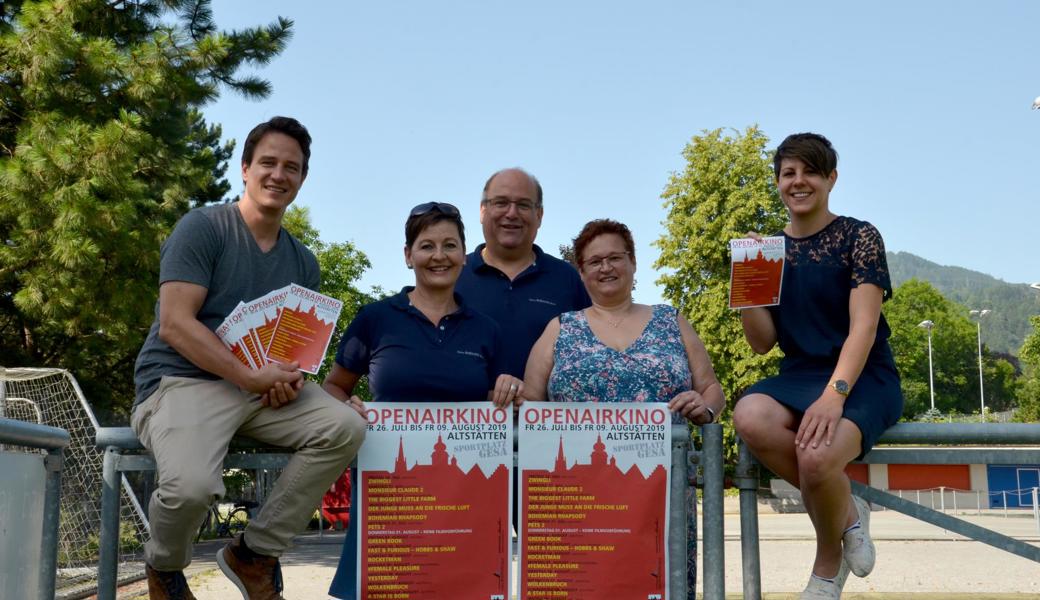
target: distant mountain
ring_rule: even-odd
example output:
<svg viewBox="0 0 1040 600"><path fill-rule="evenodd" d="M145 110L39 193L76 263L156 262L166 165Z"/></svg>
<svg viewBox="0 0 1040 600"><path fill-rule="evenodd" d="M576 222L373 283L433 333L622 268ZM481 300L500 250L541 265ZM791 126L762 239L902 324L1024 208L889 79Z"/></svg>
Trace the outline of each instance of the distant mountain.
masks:
<svg viewBox="0 0 1040 600"><path fill-rule="evenodd" d="M1030 316L1040 314L1040 292L1034 290L1027 284L1012 284L982 273L955 266L943 266L906 252L887 252L887 259L894 288L912 277L929 282L947 298L963 305L968 309L989 309L994 311L985 317L982 323L982 334L983 344L993 351L1017 355L1026 336L1032 330L1028 320Z"/></svg>

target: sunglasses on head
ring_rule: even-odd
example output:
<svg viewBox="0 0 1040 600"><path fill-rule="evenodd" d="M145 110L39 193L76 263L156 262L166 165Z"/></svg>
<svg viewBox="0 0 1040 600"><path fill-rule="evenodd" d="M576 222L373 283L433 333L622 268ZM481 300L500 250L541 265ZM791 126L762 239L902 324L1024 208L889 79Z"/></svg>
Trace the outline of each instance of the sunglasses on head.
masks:
<svg viewBox="0 0 1040 600"><path fill-rule="evenodd" d="M410 217L416 217L424 215L433 211L436 211L449 216L456 217L460 216L459 209L450 203L434 202L428 202L417 205L410 212Z"/></svg>

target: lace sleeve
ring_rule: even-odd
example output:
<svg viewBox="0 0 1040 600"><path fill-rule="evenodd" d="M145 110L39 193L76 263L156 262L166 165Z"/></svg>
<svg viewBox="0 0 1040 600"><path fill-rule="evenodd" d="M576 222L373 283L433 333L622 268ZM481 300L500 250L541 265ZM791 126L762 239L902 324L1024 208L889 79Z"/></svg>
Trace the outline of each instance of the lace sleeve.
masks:
<svg viewBox="0 0 1040 600"><path fill-rule="evenodd" d="M892 290L883 239L877 229L871 223L861 222L854 233L852 243L852 262L851 267L853 288L865 283L877 285L883 292L883 299L887 301L892 295Z"/></svg>

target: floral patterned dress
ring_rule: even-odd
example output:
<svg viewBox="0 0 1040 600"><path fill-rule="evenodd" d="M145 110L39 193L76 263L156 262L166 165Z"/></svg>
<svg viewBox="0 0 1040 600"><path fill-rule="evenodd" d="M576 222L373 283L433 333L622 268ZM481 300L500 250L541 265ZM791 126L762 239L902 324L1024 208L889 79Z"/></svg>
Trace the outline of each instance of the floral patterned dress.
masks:
<svg viewBox="0 0 1040 600"><path fill-rule="evenodd" d="M554 348L554 365L548 381L548 397L550 401L571 402L667 402L680 392L692 390L692 378L687 354L680 333L677 310L667 305L653 305L651 318L641 335L626 349L619 351L602 343L591 330L584 310L560 314L560 332ZM696 503L693 487L687 487L688 536L687 567L688 595L694 599L696 591ZM673 423L687 422L679 415L673 415Z"/></svg>
<svg viewBox="0 0 1040 600"><path fill-rule="evenodd" d="M619 351L602 343L591 330L584 311L563 313L560 317L560 333L554 349L554 366L548 381L549 401L583 402L667 402L680 392L692 389L692 378L687 357L678 325L676 308L665 305L653 305L651 318L641 335L626 349ZM684 423L682 417L675 415L675 423Z"/></svg>

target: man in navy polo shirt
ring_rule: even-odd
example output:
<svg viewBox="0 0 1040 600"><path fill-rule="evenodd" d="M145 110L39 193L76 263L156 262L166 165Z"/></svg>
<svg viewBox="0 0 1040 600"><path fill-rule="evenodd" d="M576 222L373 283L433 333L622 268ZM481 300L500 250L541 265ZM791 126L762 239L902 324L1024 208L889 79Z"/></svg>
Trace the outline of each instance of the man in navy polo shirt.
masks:
<svg viewBox="0 0 1040 600"><path fill-rule="evenodd" d="M511 168L495 172L486 182L481 199L480 216L485 242L469 254L455 289L466 301L469 306L491 317L500 325L503 335L504 367L509 374L523 379L528 354L549 321L564 312L580 310L590 306L591 302L578 273L570 264L544 253L534 242L543 214L543 198L541 186L533 176L518 168Z"/></svg>

